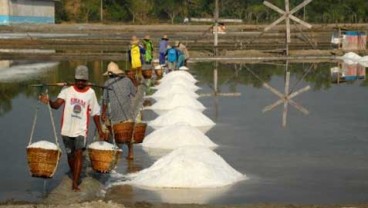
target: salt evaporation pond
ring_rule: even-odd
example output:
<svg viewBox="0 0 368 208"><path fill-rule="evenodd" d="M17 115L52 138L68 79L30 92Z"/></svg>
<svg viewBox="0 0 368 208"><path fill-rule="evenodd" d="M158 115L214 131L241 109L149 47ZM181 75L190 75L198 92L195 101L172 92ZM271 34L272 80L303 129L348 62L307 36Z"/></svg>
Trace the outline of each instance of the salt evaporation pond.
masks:
<svg viewBox="0 0 368 208"><path fill-rule="evenodd" d="M128 181L120 182L115 182L113 185L129 184L141 187L162 188L213 188L227 186L239 181L246 179L245 175L235 170L228 164L215 152L205 147L183 147L173 150L172 152L156 161L152 166L139 172L130 174L127 175Z"/></svg>
<svg viewBox="0 0 368 208"><path fill-rule="evenodd" d="M192 109L194 109L200 112L202 112L206 109L203 105L203 104L199 102L196 98L194 98L186 93L174 93L172 96L165 98L160 99L155 103L151 106L146 107L143 109L149 109L153 110L157 114L161 115L169 111L178 107L188 107Z"/></svg>
<svg viewBox="0 0 368 208"><path fill-rule="evenodd" d="M218 146L210 140L205 134L196 128L187 124L183 123L183 124L172 125L164 127L154 131L145 137L144 142L143 140L142 146L145 148L170 149L174 149L186 146L200 146L210 148L214 148Z"/></svg>
<svg viewBox="0 0 368 208"><path fill-rule="evenodd" d="M153 120L148 122L148 125L154 128L154 129L158 129L163 127L179 123L187 123L191 125L192 126L196 127L200 130L205 133L212 128L215 124L213 121L202 113L194 109L193 109L186 107L178 107L160 116Z"/></svg>

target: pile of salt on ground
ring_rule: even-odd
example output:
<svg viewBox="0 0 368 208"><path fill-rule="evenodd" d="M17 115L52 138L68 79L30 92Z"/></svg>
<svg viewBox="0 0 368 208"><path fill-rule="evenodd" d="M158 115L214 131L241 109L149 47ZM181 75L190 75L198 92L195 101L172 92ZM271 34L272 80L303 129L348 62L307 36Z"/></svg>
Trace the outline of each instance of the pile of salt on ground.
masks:
<svg viewBox="0 0 368 208"><path fill-rule="evenodd" d="M142 187L171 188L212 188L226 186L247 178L245 176L234 169L228 164L215 152L205 147L190 147L192 148L183 147L174 150L158 160L150 167L139 172L127 175L128 181L120 182L116 182L112 185L130 184Z"/></svg>
<svg viewBox="0 0 368 208"><path fill-rule="evenodd" d="M172 79L166 82L161 83L158 85L151 88L153 89L160 90L160 89L172 87L174 85L181 85L188 89L192 91L196 91L200 89L201 88L197 86L193 83L180 78L175 78L177 79Z"/></svg>
<svg viewBox="0 0 368 208"><path fill-rule="evenodd" d="M212 128L215 124L214 122L202 113L194 109L193 109L186 107L179 107L174 109L173 109L151 121L147 122L149 123L147 124L155 129L163 128L162 127L180 123L187 123L194 127L198 128L200 130L205 133Z"/></svg>
<svg viewBox="0 0 368 208"><path fill-rule="evenodd" d="M36 142L29 145L27 148L38 148L52 150L58 150L58 146L55 144L51 142L43 140Z"/></svg>
<svg viewBox="0 0 368 208"><path fill-rule="evenodd" d="M91 143L88 147L89 149L104 150L117 150L118 148L118 147L108 142L102 141L98 141Z"/></svg>
<svg viewBox="0 0 368 208"><path fill-rule="evenodd" d="M178 78L183 79L187 81L189 81L193 83L196 83L197 81L189 72L185 71L174 71L165 75L160 81L160 83L163 83L168 81L172 79L176 79Z"/></svg>
<svg viewBox="0 0 368 208"><path fill-rule="evenodd" d="M218 146L210 140L205 134L196 128L191 126L188 124L183 123L183 124L172 125L161 128L153 132L146 136L142 144L143 148L171 149L176 149L185 146L200 146L210 148L214 148Z"/></svg>
<svg viewBox="0 0 368 208"><path fill-rule="evenodd" d="M194 92L192 91L194 90L187 89L185 86L181 85L172 85L174 86L170 86L158 90L150 96L146 96L146 98L153 98L156 100L158 100L172 96L173 94L177 94L181 93L186 94L194 98L198 98L200 96Z"/></svg>
<svg viewBox="0 0 368 208"><path fill-rule="evenodd" d="M146 107L143 109L150 109L157 113L157 114L161 115L165 113L170 110L174 109L178 107L188 107L192 109L194 109L200 112L203 112L206 108L196 99L192 97L185 93L176 93L171 96L166 98L159 99L156 103L155 103L151 106Z"/></svg>

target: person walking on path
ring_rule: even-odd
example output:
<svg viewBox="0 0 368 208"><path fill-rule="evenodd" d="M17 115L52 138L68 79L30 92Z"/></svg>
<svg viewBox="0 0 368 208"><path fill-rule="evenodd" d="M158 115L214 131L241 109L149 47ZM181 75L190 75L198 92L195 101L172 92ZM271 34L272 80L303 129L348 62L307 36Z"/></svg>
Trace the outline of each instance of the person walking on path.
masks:
<svg viewBox="0 0 368 208"><path fill-rule="evenodd" d="M177 46L178 50L180 50L182 55L184 56L180 57L179 58L180 63L178 67L180 68L182 66L187 66L187 62L188 62L190 55L189 57L189 52L187 48L182 42L178 41L176 41L175 45ZM183 60L181 63L182 58Z"/></svg>
<svg viewBox="0 0 368 208"><path fill-rule="evenodd" d="M45 104L49 104L52 109L59 109L63 104L64 106L62 117L61 135L67 155L69 167L72 174L72 190L79 191L79 182L81 174L83 161L83 152L86 147L86 140L90 118L88 117L92 116L101 140L105 140L106 138L102 130L100 122L100 108L96 96L95 91L86 84L89 78L88 69L85 65L76 66L75 73L75 84L63 88L60 92L56 100L53 101L49 99L47 95L40 95L39 100Z"/></svg>
<svg viewBox="0 0 368 208"><path fill-rule="evenodd" d="M129 58L131 65L132 70L134 70L136 76L139 81L142 79L142 63L144 63L143 56L144 58L145 51L143 47L139 45L139 39L135 36L133 36L131 42L129 43L131 43L129 51Z"/></svg>
<svg viewBox="0 0 368 208"><path fill-rule="evenodd" d="M143 46L145 50L145 57L144 55L145 61L144 59L146 65L147 64L151 64L153 57L153 44L151 40L150 41L150 36L148 35L146 35L143 40L143 42L142 40Z"/></svg>
<svg viewBox="0 0 368 208"><path fill-rule="evenodd" d="M159 63L160 65L164 65L165 63L165 56L168 46L168 42L169 40L167 35L164 35L160 41L159 44Z"/></svg>
<svg viewBox="0 0 368 208"><path fill-rule="evenodd" d="M130 78L126 77L124 72L119 67L116 63L110 62L107 68L107 70L103 75L108 77L104 84L105 87L103 93L102 112L101 116L103 122L107 123L108 128L112 133L112 126L118 123L126 121L134 121L133 106L133 102L132 100L136 94L136 88ZM131 141L125 144L128 146L128 154L127 159L134 159L133 147L133 143ZM119 148L124 144L118 144Z"/></svg>
<svg viewBox="0 0 368 208"><path fill-rule="evenodd" d="M177 69L177 64L179 56L180 55L178 50L176 46L175 45L171 47L172 48L167 49L167 51L165 55L166 57L167 55L168 67L169 71L172 71Z"/></svg>

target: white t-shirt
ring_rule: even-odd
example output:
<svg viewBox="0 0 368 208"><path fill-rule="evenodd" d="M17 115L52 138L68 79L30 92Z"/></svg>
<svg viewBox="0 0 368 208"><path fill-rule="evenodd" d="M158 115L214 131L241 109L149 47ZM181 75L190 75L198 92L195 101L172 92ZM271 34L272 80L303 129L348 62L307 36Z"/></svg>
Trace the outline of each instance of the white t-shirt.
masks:
<svg viewBox="0 0 368 208"><path fill-rule="evenodd" d="M91 116L100 115L100 107L97 100L95 92L93 89L88 87L86 90L80 90L74 86L70 86L62 89L58 96L60 98L65 101L61 124L61 134L64 136L75 137L80 136L84 136L86 139L90 117Z"/></svg>

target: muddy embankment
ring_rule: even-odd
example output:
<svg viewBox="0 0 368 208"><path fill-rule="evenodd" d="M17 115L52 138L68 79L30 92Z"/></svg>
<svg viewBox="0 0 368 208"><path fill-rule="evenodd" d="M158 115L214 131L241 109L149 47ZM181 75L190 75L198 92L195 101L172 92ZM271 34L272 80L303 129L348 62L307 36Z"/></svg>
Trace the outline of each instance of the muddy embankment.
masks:
<svg viewBox="0 0 368 208"><path fill-rule="evenodd" d="M22 25L0 26L0 59L45 60L67 60L71 59L86 60L126 60L129 41L133 34L141 38L149 34L155 46L164 34L169 36L171 44L178 40L186 44L190 51L192 60L210 60L215 58L220 60L243 59L260 59L265 57L277 59L284 58L286 49L285 40L285 31L284 26L280 25L269 31L263 32L265 25L227 25L225 34L218 35L218 55L214 58L214 36L210 30L210 25L112 25L90 24L58 24L54 25ZM330 44L332 32L338 27L346 29L366 32L367 28L365 25L348 25L315 25L310 29L304 29L299 26L293 25L291 29L291 42L288 46L289 50L289 57L300 58L329 58L335 55L342 55L344 51L333 49ZM365 55L366 50L356 52Z"/></svg>

